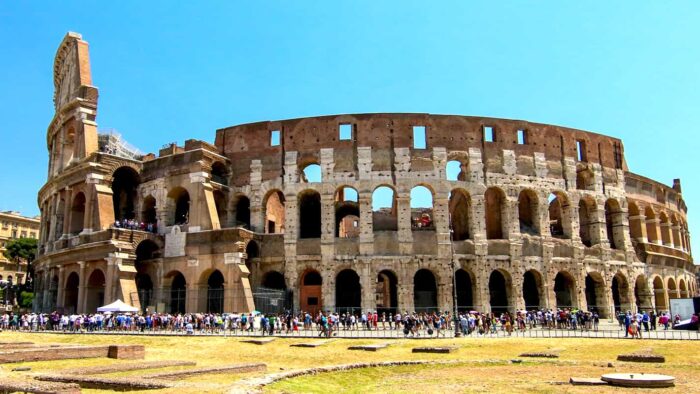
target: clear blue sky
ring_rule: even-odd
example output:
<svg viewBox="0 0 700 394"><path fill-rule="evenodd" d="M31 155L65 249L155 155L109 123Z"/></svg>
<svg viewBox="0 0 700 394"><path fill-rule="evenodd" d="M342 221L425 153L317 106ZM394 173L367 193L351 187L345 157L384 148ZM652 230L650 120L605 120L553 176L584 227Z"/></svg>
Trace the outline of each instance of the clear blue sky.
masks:
<svg viewBox="0 0 700 394"><path fill-rule="evenodd" d="M28 215L37 214L36 193L47 177L46 129L53 114L52 62L57 47L67 30L80 32L90 44L93 80L100 90L98 122L100 128L115 128L142 151L154 151L167 142L196 138L214 141L215 129L244 122L341 113L382 112L421 112L492 116L563 125L598 132L623 138L628 166L633 171L668 184L681 177L696 251L700 250L700 187L697 174L700 143L695 135L700 116L700 1L656 2L646 1L586 2L536 1L468 2L355 1L177 2L1 2L0 23L2 63L0 77L0 209L14 209Z"/></svg>

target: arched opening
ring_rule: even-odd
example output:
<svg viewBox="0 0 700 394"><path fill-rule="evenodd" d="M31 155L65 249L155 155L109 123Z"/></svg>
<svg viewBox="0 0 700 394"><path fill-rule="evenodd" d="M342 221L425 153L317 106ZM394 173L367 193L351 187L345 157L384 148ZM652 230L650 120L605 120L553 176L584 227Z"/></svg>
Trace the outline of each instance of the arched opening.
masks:
<svg viewBox="0 0 700 394"><path fill-rule="evenodd" d="M467 170L467 165L457 160L449 160L446 165L446 179L449 181L465 181L468 179Z"/></svg>
<svg viewBox="0 0 700 394"><path fill-rule="evenodd" d="M218 219L221 227L222 228L228 227L227 199L225 194L219 190L215 190L213 193L213 197L217 214Z"/></svg>
<svg viewBox="0 0 700 394"><path fill-rule="evenodd" d="M585 279L585 293L588 311L594 312L598 312L601 317L608 317L609 312L606 295L606 287L602 275L597 272L589 272Z"/></svg>
<svg viewBox="0 0 700 394"><path fill-rule="evenodd" d="M260 258L260 250L259 246L257 242L250 240L246 246L246 252L247 258L248 260Z"/></svg>
<svg viewBox="0 0 700 394"><path fill-rule="evenodd" d="M85 300L86 306L86 313L95 313L99 307L105 304L104 294L105 292L105 282L106 284L104 273L99 269L95 269L89 277L87 284Z"/></svg>
<svg viewBox="0 0 700 394"><path fill-rule="evenodd" d="M137 273L135 279L136 284L137 288L137 292L142 311L146 312L147 308L152 307L152 301L153 283L149 274L144 271L140 272L141 267L137 267ZM149 311L153 311L150 308Z"/></svg>
<svg viewBox="0 0 700 394"><path fill-rule="evenodd" d="M621 249L624 245L624 235L622 229L623 222L622 211L618 201L614 199L608 199L605 204L605 209L606 231L608 240L612 249Z"/></svg>
<svg viewBox="0 0 700 394"><path fill-rule="evenodd" d="M462 241L470 238L471 217L470 216L471 200L469 194L463 189L455 189L450 193L449 200L449 206L452 235L452 239L455 241Z"/></svg>
<svg viewBox="0 0 700 394"><path fill-rule="evenodd" d="M186 310L187 283L184 276L181 272L175 271L170 274L165 278L171 277L172 279L170 289L170 300L169 310L171 314L184 314Z"/></svg>
<svg viewBox="0 0 700 394"><path fill-rule="evenodd" d="M386 313L387 315L396 313L398 309L397 276L394 273L388 270L382 270L377 277L377 288L376 292L377 308L378 313L381 314Z"/></svg>
<svg viewBox="0 0 700 394"><path fill-rule="evenodd" d="M647 206L645 209L645 218L647 233L647 239L649 243L654 243L659 244L659 239L658 224L656 218L655 212L651 206Z"/></svg>
<svg viewBox="0 0 700 394"><path fill-rule="evenodd" d="M628 201L628 216L630 237L632 241L645 242L646 240L643 235L644 229L643 218L638 207L635 203Z"/></svg>
<svg viewBox="0 0 700 394"><path fill-rule="evenodd" d="M486 230L487 239L504 239L504 226L505 228L504 218L507 217L505 210L506 210L506 197L504 192L500 189L491 187L487 189L485 193L485 208Z"/></svg>
<svg viewBox="0 0 700 394"><path fill-rule="evenodd" d="M84 226L84 218L86 206L86 199L84 193L80 192L73 198L73 201L71 207L70 229L70 233L74 235L79 234L83 230ZM59 228L58 231L62 231Z"/></svg>
<svg viewBox="0 0 700 394"><path fill-rule="evenodd" d="M455 273L457 308L459 312L467 312L474 309L473 294L473 288L474 286L471 275L465 269L458 269Z"/></svg>
<svg viewBox="0 0 700 394"><path fill-rule="evenodd" d="M318 271L312 270L307 270L302 276L301 280L300 299L300 307L303 312L308 312L312 315L315 315L318 311L322 309L322 300L321 296L322 292L322 278Z"/></svg>
<svg viewBox="0 0 700 394"><path fill-rule="evenodd" d="M247 229L251 229L250 214L250 202L249 198L243 195L239 195L236 199L235 206L235 227L242 227Z"/></svg>
<svg viewBox="0 0 700 394"><path fill-rule="evenodd" d="M150 195L145 197L143 201L142 208L141 219L144 223L146 225L146 229L153 232L156 230L157 221L156 206L156 199Z"/></svg>
<svg viewBox="0 0 700 394"><path fill-rule="evenodd" d="M594 236L596 220L595 216L596 208L596 203L591 197L581 197L579 204L579 234L582 242L585 246L590 247L593 245Z"/></svg>
<svg viewBox="0 0 700 394"><path fill-rule="evenodd" d="M135 279L138 297L142 310L145 311L147 307L152 306L153 292L153 283L149 271L150 273L149 265L153 264L152 260L158 257L158 245L149 240L145 240L138 244L135 252L136 256L135 262L135 266L137 273Z"/></svg>
<svg viewBox="0 0 700 394"><path fill-rule="evenodd" d="M48 309L52 311L56 310L56 307L58 303L58 297L59 279L57 275L54 275L51 279L48 290L49 290L49 302ZM0 281L2 280L2 276L0 274Z"/></svg>
<svg viewBox="0 0 700 394"><path fill-rule="evenodd" d="M265 273L263 277L262 286L266 288L272 289L285 290L286 288L286 284L285 280L284 275L276 271L270 271Z"/></svg>
<svg viewBox="0 0 700 394"><path fill-rule="evenodd" d="M564 308L572 308L577 307L576 302L576 288L575 281L572 275L565 271L561 271L555 276L554 289L557 308L563 309Z"/></svg>
<svg viewBox="0 0 700 394"><path fill-rule="evenodd" d="M675 299L679 298L677 291L675 278L670 277L672 278L668 278L667 282L667 286L669 299Z"/></svg>
<svg viewBox="0 0 700 394"><path fill-rule="evenodd" d="M415 312L430 312L437 311L437 284L435 276L430 270L424 269L419 269L414 276L414 306Z"/></svg>
<svg viewBox="0 0 700 394"><path fill-rule="evenodd" d="M678 220L675 215L672 215L670 219L671 223L670 232L671 230L671 238L673 245L673 247L677 249L681 249L682 247L680 237L680 229L679 225Z"/></svg>
<svg viewBox="0 0 700 394"><path fill-rule="evenodd" d="M576 189L580 190L584 190L595 191L595 181L593 173L590 169L585 168L577 170L576 185Z"/></svg>
<svg viewBox="0 0 700 394"><path fill-rule="evenodd" d="M64 292L64 300L63 304L64 308L64 314L69 314L76 313L78 304L79 284L79 275L73 271L67 278L65 283Z"/></svg>
<svg viewBox="0 0 700 394"><path fill-rule="evenodd" d="M172 206L169 210L171 216L169 225L181 225L189 223L190 196L186 189L179 187L174 187L168 194L169 204Z"/></svg>
<svg viewBox="0 0 700 394"><path fill-rule="evenodd" d="M630 309L630 301L628 298L628 294L629 284L626 277L621 273L618 272L613 278L611 288L613 299L614 308L616 313Z"/></svg>
<svg viewBox="0 0 700 394"><path fill-rule="evenodd" d="M336 301L336 311L339 313L349 313L353 314L357 313L361 313L361 296L362 292L360 283L360 279L357 273L351 269L345 269L336 275L336 285L335 289Z"/></svg>
<svg viewBox="0 0 700 394"><path fill-rule="evenodd" d="M539 206L537 194L533 191L529 189L525 189L520 192L518 200L518 207L520 231L523 234L536 235L540 234L538 215L538 208Z"/></svg>
<svg viewBox="0 0 700 394"><path fill-rule="evenodd" d="M433 194L426 186L417 186L411 189L410 196L411 220L411 226L412 230L423 230L434 231L435 229L433 209Z"/></svg>
<svg viewBox="0 0 700 394"><path fill-rule="evenodd" d="M137 189L140 182L140 178L137 172L133 169L129 167L121 167L113 173L112 188L113 208L116 221L135 219L136 216L135 209L137 197Z"/></svg>
<svg viewBox="0 0 700 394"><path fill-rule="evenodd" d="M552 237L562 239L571 239L571 223L570 204L566 195L560 192L554 192L550 194L548 199L549 203L548 211L549 215L549 221L550 233Z"/></svg>
<svg viewBox="0 0 700 394"><path fill-rule="evenodd" d="M302 183L318 183L322 182L322 173L320 165L314 163L310 164L303 168L301 180Z"/></svg>
<svg viewBox="0 0 700 394"><path fill-rule="evenodd" d="M224 299L224 278L222 273L218 270L214 270L209 276L207 282L207 312L212 313L223 313Z"/></svg>
<svg viewBox="0 0 700 394"><path fill-rule="evenodd" d="M537 310L543 308L542 302L545 298L543 293L544 289L542 276L537 270L527 270L523 277L523 298L527 310Z"/></svg>
<svg viewBox="0 0 700 394"><path fill-rule="evenodd" d="M211 174L211 178L212 182L218 183L224 185L228 185L228 172L224 163L220 162L214 162L212 165Z"/></svg>
<svg viewBox="0 0 700 394"><path fill-rule="evenodd" d="M645 310L650 310L652 306L651 303L651 292L649 289L646 277L643 275L639 275L635 282L635 296L637 309L640 311Z"/></svg>
<svg viewBox="0 0 700 394"><path fill-rule="evenodd" d="M360 222L360 215L358 201L358 194L356 190L350 187L342 187L336 190L334 202L335 206L335 237L346 238L355 238L359 237L360 231L359 220Z"/></svg>
<svg viewBox="0 0 700 394"><path fill-rule="evenodd" d="M387 186L379 186L372 192L373 227L373 231L397 231L398 227L397 215L396 196L395 190Z"/></svg>
<svg viewBox="0 0 700 394"><path fill-rule="evenodd" d="M657 311L667 310L669 306L666 297L666 292L664 284L662 278L658 276L656 276L653 281L653 289L655 306Z"/></svg>
<svg viewBox="0 0 700 394"><path fill-rule="evenodd" d="M267 194L265 205L265 233L270 234L284 233L285 219L285 199L283 194L278 190L274 190Z"/></svg>
<svg viewBox="0 0 700 394"><path fill-rule="evenodd" d="M688 298L689 296L685 281L681 278L679 281L679 284L680 298Z"/></svg>
<svg viewBox="0 0 700 394"><path fill-rule="evenodd" d="M668 217L665 212L661 212L659 216L659 225L661 232L661 240L663 245L668 246L672 246L671 236L670 229L670 225Z"/></svg>
<svg viewBox="0 0 700 394"><path fill-rule="evenodd" d="M489 281L489 290L491 311L494 313L504 313L509 311L511 306L509 302L511 298L511 282L509 277L506 277L507 274L499 270L495 270L490 274Z"/></svg>
<svg viewBox="0 0 700 394"><path fill-rule="evenodd" d="M300 223L299 224L299 238L303 239L308 238L320 238L321 234L321 196L317 191L311 190L305 190L300 193L298 198Z"/></svg>
<svg viewBox="0 0 700 394"><path fill-rule="evenodd" d="M61 168L65 168L71 164L76 156L75 152L76 142L76 134L75 129L71 128L66 130L64 135L63 142L62 150L57 150L59 153L59 158L62 159Z"/></svg>

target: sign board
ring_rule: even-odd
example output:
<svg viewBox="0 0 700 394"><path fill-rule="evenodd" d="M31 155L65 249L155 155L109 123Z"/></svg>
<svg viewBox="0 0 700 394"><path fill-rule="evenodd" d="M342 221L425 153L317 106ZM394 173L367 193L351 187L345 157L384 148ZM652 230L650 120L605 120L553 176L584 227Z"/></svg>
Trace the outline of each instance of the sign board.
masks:
<svg viewBox="0 0 700 394"><path fill-rule="evenodd" d="M690 319L693 314L695 314L695 310L693 300L692 298L679 298L677 299L670 299L670 311L672 320L676 314L679 314L682 320Z"/></svg>

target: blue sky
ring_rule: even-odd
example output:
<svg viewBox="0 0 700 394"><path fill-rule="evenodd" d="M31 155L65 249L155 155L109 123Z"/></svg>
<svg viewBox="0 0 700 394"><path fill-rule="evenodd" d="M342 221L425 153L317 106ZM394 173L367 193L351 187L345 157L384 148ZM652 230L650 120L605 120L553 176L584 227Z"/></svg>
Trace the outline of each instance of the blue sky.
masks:
<svg viewBox="0 0 700 394"><path fill-rule="evenodd" d="M668 184L681 177L692 234L700 234L698 167L696 157L700 143L694 136L700 117L700 2L617 1L613 2L510 1L497 2L328 1L204 2L18 2L0 1L0 51L3 59L0 77L0 210L14 209L28 215L37 214L36 193L47 178L46 129L52 116L52 62L57 47L67 30L78 31L90 44L93 80L100 90L98 122L100 128L115 128L142 151L155 151L165 143L193 138L213 141L216 128L247 122L339 113L386 112L428 112L513 118L568 126L620 137L624 142L627 162L632 171Z"/></svg>

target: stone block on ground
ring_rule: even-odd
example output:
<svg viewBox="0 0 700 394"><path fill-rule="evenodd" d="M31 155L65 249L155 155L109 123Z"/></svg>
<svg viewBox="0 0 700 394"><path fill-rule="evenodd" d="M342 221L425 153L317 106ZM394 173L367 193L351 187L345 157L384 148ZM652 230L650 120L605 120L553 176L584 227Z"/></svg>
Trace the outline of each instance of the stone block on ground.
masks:
<svg viewBox="0 0 700 394"><path fill-rule="evenodd" d="M276 339L274 338L260 338L258 339L245 339L240 341L240 342L245 343L250 343L259 345L263 345L274 341Z"/></svg>
<svg viewBox="0 0 700 394"><path fill-rule="evenodd" d="M15 363L24 362L47 361L73 359L96 358L107 357L108 353L108 346L67 346L58 348L35 348L11 351L0 353L0 363Z"/></svg>
<svg viewBox="0 0 700 394"><path fill-rule="evenodd" d="M149 361L130 363L121 363L90 367L86 367L71 369L56 371L64 375L94 375L123 372L170 367L181 366L195 366L197 362L193 361L166 360L168 361Z"/></svg>
<svg viewBox="0 0 700 394"><path fill-rule="evenodd" d="M81 392L79 384L69 383L43 382L34 380L28 381L3 377L0 381L0 392L5 393L11 393L18 392L25 393L48 394L75 394Z"/></svg>
<svg viewBox="0 0 700 394"><path fill-rule="evenodd" d="M141 377L144 379L179 379L192 376L219 373L235 373L262 372L266 371L267 365L263 363L250 363L248 364L239 364L215 367L208 367L192 369L188 369L177 371L172 371L147 375Z"/></svg>
<svg viewBox="0 0 700 394"><path fill-rule="evenodd" d="M121 391L145 390L170 388L174 385L168 382L142 379L132 377L128 378L109 378L90 376L81 376L75 375L71 376L59 375L35 375L34 379L42 381L68 383L76 383L82 388L86 388L102 390L108 389L112 390Z"/></svg>
<svg viewBox="0 0 700 394"><path fill-rule="evenodd" d="M618 361L634 362L657 363L665 363L665 357L661 355L653 354L648 354L640 353L638 354L628 354L618 355L617 358Z"/></svg>
<svg viewBox="0 0 700 394"><path fill-rule="evenodd" d="M108 357L115 359L130 359L134 360L138 359L141 360L145 358L145 347L142 345L110 345L108 351Z"/></svg>
<svg viewBox="0 0 700 394"><path fill-rule="evenodd" d="M573 385L584 385L588 386L599 385L608 385L608 383L604 381L599 378L595 378L575 377L571 377L569 382Z"/></svg>
<svg viewBox="0 0 700 394"><path fill-rule="evenodd" d="M559 354L552 352L527 352L519 355L519 357L542 358L559 358Z"/></svg>
<svg viewBox="0 0 700 394"><path fill-rule="evenodd" d="M291 343L290 347L314 348L324 345L330 342L330 340L322 340L320 341L309 342L292 344Z"/></svg>
<svg viewBox="0 0 700 394"><path fill-rule="evenodd" d="M449 347L414 347L412 350L413 353L440 353L438 354L451 353L457 351L457 347L451 347L447 346Z"/></svg>
<svg viewBox="0 0 700 394"><path fill-rule="evenodd" d="M381 343L381 344L359 345L352 346L348 347L348 350L357 350L372 351L376 351L387 347L390 345L387 343Z"/></svg>
<svg viewBox="0 0 700 394"><path fill-rule="evenodd" d="M606 374L601 377L602 380L607 382L612 385L616 386L640 388L655 388L672 387L674 386L675 378L667 375L636 373L615 373L611 374Z"/></svg>

